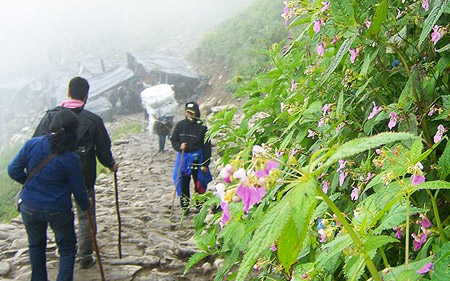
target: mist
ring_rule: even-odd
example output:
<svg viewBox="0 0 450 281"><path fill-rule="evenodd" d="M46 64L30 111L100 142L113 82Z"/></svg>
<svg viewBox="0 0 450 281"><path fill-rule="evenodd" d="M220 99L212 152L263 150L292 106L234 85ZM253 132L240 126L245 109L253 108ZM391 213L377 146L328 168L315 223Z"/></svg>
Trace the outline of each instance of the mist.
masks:
<svg viewBox="0 0 450 281"><path fill-rule="evenodd" d="M186 55L199 41L204 33L211 30L222 21L247 7L254 0L64 0L3 0L0 4L0 81L5 82L20 77L28 78L45 75L57 66L88 58L116 56L125 59L126 52L152 52L180 56Z"/></svg>

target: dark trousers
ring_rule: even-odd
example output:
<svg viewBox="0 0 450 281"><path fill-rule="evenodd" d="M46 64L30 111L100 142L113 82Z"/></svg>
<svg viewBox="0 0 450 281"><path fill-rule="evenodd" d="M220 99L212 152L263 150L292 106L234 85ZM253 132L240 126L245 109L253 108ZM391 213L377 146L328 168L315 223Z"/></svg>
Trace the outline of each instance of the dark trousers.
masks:
<svg viewBox="0 0 450 281"><path fill-rule="evenodd" d="M186 175L182 175L181 180L181 192L180 203L183 210L185 211L189 209L190 199L190 184L191 176ZM198 177L198 169L192 169L192 177L194 181L194 185L197 181Z"/></svg>
<svg viewBox="0 0 450 281"><path fill-rule="evenodd" d="M74 214L71 210L60 212L53 212L40 210L28 207L24 204L21 204L20 210L22 218L28 237L30 262L32 270L31 281L47 281L46 257L47 229L49 224L54 233L60 257L59 260L59 267L57 281L73 281L74 266L76 251L76 239L74 227Z"/></svg>
<svg viewBox="0 0 450 281"><path fill-rule="evenodd" d="M159 145L159 152L163 152L165 147L166 137L166 135L158 135Z"/></svg>

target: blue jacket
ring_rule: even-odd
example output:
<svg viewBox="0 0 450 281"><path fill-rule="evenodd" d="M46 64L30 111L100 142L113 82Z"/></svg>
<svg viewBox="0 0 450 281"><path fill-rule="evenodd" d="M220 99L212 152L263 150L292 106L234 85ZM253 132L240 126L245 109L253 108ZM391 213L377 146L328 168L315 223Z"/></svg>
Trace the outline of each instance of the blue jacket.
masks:
<svg viewBox="0 0 450 281"><path fill-rule="evenodd" d="M54 158L31 178L24 187L21 196L24 204L32 208L48 211L53 211L57 212L69 210L72 208L71 194L73 194L77 202L83 210L88 210L89 204L85 183L84 181L80 163L80 157L74 152L66 151ZM50 142L47 136L43 136L29 139L8 166L8 173L11 178L19 183L24 184L29 172L50 154Z"/></svg>

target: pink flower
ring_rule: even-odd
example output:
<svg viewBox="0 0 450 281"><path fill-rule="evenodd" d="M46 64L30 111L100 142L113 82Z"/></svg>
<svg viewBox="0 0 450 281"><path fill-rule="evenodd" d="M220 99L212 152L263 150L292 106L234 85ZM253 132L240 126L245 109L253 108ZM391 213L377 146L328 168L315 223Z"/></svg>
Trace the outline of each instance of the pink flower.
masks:
<svg viewBox="0 0 450 281"><path fill-rule="evenodd" d="M410 235L414 238L413 242L414 246L414 251L417 251L421 249L422 245L426 242L427 236L425 233L420 234L412 233L412 235Z"/></svg>
<svg viewBox="0 0 450 281"><path fill-rule="evenodd" d="M266 192L265 188L263 187L259 188L253 187L249 187L244 185L240 185L236 190L236 194L240 197L241 197L244 203L244 209L243 209L245 213L248 213L248 210L255 204L260 202L264 196Z"/></svg>
<svg viewBox="0 0 450 281"><path fill-rule="evenodd" d="M324 56L324 53L325 43L320 43L322 44L317 44L316 49L316 53L317 51L318 56Z"/></svg>
<svg viewBox="0 0 450 281"><path fill-rule="evenodd" d="M403 233L402 232L400 228L398 227L394 227L393 230L396 231L395 236L397 239L401 239Z"/></svg>
<svg viewBox="0 0 450 281"><path fill-rule="evenodd" d="M367 183L376 175L372 173L370 171L367 175L366 180L365 178L365 183Z"/></svg>
<svg viewBox="0 0 450 281"><path fill-rule="evenodd" d="M283 2L285 6L283 9L283 13L281 15L285 20L285 26L289 25L288 24L288 21L292 14L292 12L288 5L287 1L283 1Z"/></svg>
<svg viewBox="0 0 450 281"><path fill-rule="evenodd" d="M390 130L396 126L398 119L398 118L397 114L393 111L391 112L390 113L390 120L388 124L389 131Z"/></svg>
<svg viewBox="0 0 450 281"><path fill-rule="evenodd" d="M242 183L244 184L248 184L248 178L244 169L242 168L241 167L238 171L234 172L233 177L237 179L241 179L240 180L241 185Z"/></svg>
<svg viewBox="0 0 450 281"><path fill-rule="evenodd" d="M280 103L280 112L283 112L285 107L285 105L282 101L282 103Z"/></svg>
<svg viewBox="0 0 450 281"><path fill-rule="evenodd" d="M328 10L330 6L330 2L328 1L324 2L321 2L323 6L321 10L321 12L323 12L327 10L327 8Z"/></svg>
<svg viewBox="0 0 450 281"><path fill-rule="evenodd" d="M371 21L367 20L366 19L365 24L367 28L368 29L369 29L371 25Z"/></svg>
<svg viewBox="0 0 450 281"><path fill-rule="evenodd" d="M221 169L220 174L222 178L226 183L230 183L231 181L231 179L230 178L234 170L234 168L229 164L228 164L223 168Z"/></svg>
<svg viewBox="0 0 450 281"><path fill-rule="evenodd" d="M431 222L426 218L422 219L421 223L421 227L423 227L425 229L429 228L431 226Z"/></svg>
<svg viewBox="0 0 450 281"><path fill-rule="evenodd" d="M345 167L347 163L347 161L343 160L339 160L338 162L339 166L337 170L337 172L338 172L342 171Z"/></svg>
<svg viewBox="0 0 450 281"><path fill-rule="evenodd" d="M252 155L254 156L260 154L264 154L266 153L265 149L261 146L257 145L254 145L252 149Z"/></svg>
<svg viewBox="0 0 450 281"><path fill-rule="evenodd" d="M341 172L339 176L339 186L342 186L346 178L346 176L349 174L346 172Z"/></svg>
<svg viewBox="0 0 450 281"><path fill-rule="evenodd" d="M275 170L279 168L279 163L274 161L270 161L270 160L266 162L266 166L265 169L266 175L267 173L268 175L271 170Z"/></svg>
<svg viewBox="0 0 450 281"><path fill-rule="evenodd" d="M373 100L372 105L373 103L373 108L372 112L369 115L367 119L368 120L372 119L377 114L382 110L382 108L376 105L376 104Z"/></svg>
<svg viewBox="0 0 450 281"><path fill-rule="evenodd" d="M342 123L341 123L336 127L336 131L338 131L339 132L344 126L345 125L343 121Z"/></svg>
<svg viewBox="0 0 450 281"><path fill-rule="evenodd" d="M324 229L319 229L318 232L321 236L321 238L319 242L324 243L326 242L326 237Z"/></svg>
<svg viewBox="0 0 450 281"><path fill-rule="evenodd" d="M277 159L280 159L281 157L284 153L283 151L278 151L277 147L275 150L275 154Z"/></svg>
<svg viewBox="0 0 450 281"><path fill-rule="evenodd" d="M322 116L324 116L329 112L331 111L331 105L328 103L326 104L322 107Z"/></svg>
<svg viewBox="0 0 450 281"><path fill-rule="evenodd" d="M294 91L296 88L298 84L296 83L294 79L292 79L291 82L291 86L290 91Z"/></svg>
<svg viewBox="0 0 450 281"><path fill-rule="evenodd" d="M228 222L227 221L231 219L230 211L229 210L229 206L227 202L223 201L222 200L220 204L222 211L223 209L223 213L221 221L222 225L224 225Z"/></svg>
<svg viewBox="0 0 450 281"><path fill-rule="evenodd" d="M316 20L315 19L313 29L315 33L318 33L320 31L322 23L322 20L320 19Z"/></svg>
<svg viewBox="0 0 450 281"><path fill-rule="evenodd" d="M325 124L326 118L325 117L321 117L321 119L319 121L317 126L319 127L323 126L324 122Z"/></svg>
<svg viewBox="0 0 450 281"><path fill-rule="evenodd" d="M444 133L446 132L446 128L442 125L441 124L437 127L437 131L434 137L434 143L435 143L439 142L442 138Z"/></svg>
<svg viewBox="0 0 450 281"><path fill-rule="evenodd" d="M362 48L358 47L354 49L348 49L350 53L350 60L352 64L353 64L356 58L359 54L361 49Z"/></svg>
<svg viewBox="0 0 450 281"><path fill-rule="evenodd" d="M443 37L443 34L442 27L435 25L433 28L433 32L431 34L431 40L429 41L433 42L434 45L436 45L439 40Z"/></svg>
<svg viewBox="0 0 450 281"><path fill-rule="evenodd" d="M351 200L352 200L356 201L359 197L359 193L360 189L357 187L358 188L353 188L353 189L350 196L351 196Z"/></svg>
<svg viewBox="0 0 450 281"><path fill-rule="evenodd" d="M429 9L429 1L427 0L422 0L422 6L425 10L426 11L430 10Z"/></svg>
<svg viewBox="0 0 450 281"><path fill-rule="evenodd" d="M428 263L426 264L422 267L422 268L417 271L417 273L423 275L432 270L433 268L433 263Z"/></svg>
<svg viewBox="0 0 450 281"><path fill-rule="evenodd" d="M410 181L411 179L411 182L414 186L422 183L425 182L426 178L422 175L412 175Z"/></svg>
<svg viewBox="0 0 450 281"><path fill-rule="evenodd" d="M430 110L427 115L430 116L434 115L434 114L437 110L438 109L434 106L433 105L430 109Z"/></svg>
<svg viewBox="0 0 450 281"><path fill-rule="evenodd" d="M399 9L397 9L397 13L398 11L396 18L397 19L399 19L402 15L403 13L404 12Z"/></svg>
<svg viewBox="0 0 450 281"><path fill-rule="evenodd" d="M307 136L308 138L312 138L318 134L314 131L310 129L308 129L308 135Z"/></svg>
<svg viewBox="0 0 450 281"><path fill-rule="evenodd" d="M274 252L277 251L277 247L275 245L271 245L270 250Z"/></svg>
<svg viewBox="0 0 450 281"><path fill-rule="evenodd" d="M333 40L331 42L332 46L333 45L338 41L338 37L336 36L334 36Z"/></svg>
<svg viewBox="0 0 450 281"><path fill-rule="evenodd" d="M322 184L322 191L326 194L328 190L329 186L329 182L327 181L323 181Z"/></svg>

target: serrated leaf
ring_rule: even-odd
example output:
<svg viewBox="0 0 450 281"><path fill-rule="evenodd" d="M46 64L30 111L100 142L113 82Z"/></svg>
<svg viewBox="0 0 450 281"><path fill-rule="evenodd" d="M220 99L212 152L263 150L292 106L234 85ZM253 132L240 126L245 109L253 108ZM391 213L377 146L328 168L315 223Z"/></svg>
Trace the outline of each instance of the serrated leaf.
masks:
<svg viewBox="0 0 450 281"><path fill-rule="evenodd" d="M379 274L384 277L383 278L384 281L396 281L400 280L398 278L401 273L406 271L405 269L405 265L403 264L394 268L393 268L386 274L380 271ZM410 262L408 266L408 270L415 272L418 275L416 272L426 264L432 261L433 257L434 256L431 256L424 259L418 261L412 262Z"/></svg>
<svg viewBox="0 0 450 281"><path fill-rule="evenodd" d="M443 152L441 157L439 158L438 165L441 170L441 179L445 179L450 172L450 142L447 142L446 146Z"/></svg>
<svg viewBox="0 0 450 281"><path fill-rule="evenodd" d="M420 35L418 44L418 48L421 49L421 46L425 39L429 36L430 32L435 24L442 14L446 6L448 6L450 2L450 0L437 0L432 2L433 6L428 16L425 21L423 29Z"/></svg>
<svg viewBox="0 0 450 281"><path fill-rule="evenodd" d="M184 273L185 273L193 266L203 259L209 255L208 253L204 252L196 252L190 257L185 267L185 269Z"/></svg>
<svg viewBox="0 0 450 281"><path fill-rule="evenodd" d="M355 20L353 7L349 0L336 0L331 3L330 10L331 13L336 24L337 23L346 26L350 26L355 24Z"/></svg>
<svg viewBox="0 0 450 281"><path fill-rule="evenodd" d="M371 23L370 27L367 32L372 37L376 36L379 32L381 24L387 19L388 9L388 7L387 0L381 0L381 1L377 8L374 16Z"/></svg>
<svg viewBox="0 0 450 281"><path fill-rule="evenodd" d="M366 251L370 251L375 250L384 245L390 243L394 243L399 242L399 240L389 236L383 235L379 235L375 236L369 237L366 238L366 242L364 243L364 247Z"/></svg>
<svg viewBox="0 0 450 281"><path fill-rule="evenodd" d="M411 148L408 152L408 157L412 164L416 164L419 160L422 153L423 148L423 144L421 140L419 139L415 141L414 142Z"/></svg>
<svg viewBox="0 0 450 281"><path fill-rule="evenodd" d="M350 246L353 244L353 240L351 238L347 233L343 235L338 236L330 242L325 244L317 257L315 261L315 266L316 268L320 268L324 267L324 265L328 263L330 259L331 259L337 255L340 255L345 248Z"/></svg>
<svg viewBox="0 0 450 281"><path fill-rule="evenodd" d="M345 143L337 148L335 151L320 168L327 168L335 163L339 160L358 154L367 150L372 149L385 144L394 142L417 138L417 137L411 134L407 133L395 133L388 132L384 133L381 133L374 136L362 138L355 139Z"/></svg>
<svg viewBox="0 0 450 281"><path fill-rule="evenodd" d="M446 242L437 253L433 269L434 273L431 280L434 281L449 280L450 278L450 242Z"/></svg>
<svg viewBox="0 0 450 281"><path fill-rule="evenodd" d="M332 62L331 62L329 67L323 78L321 83L323 84L334 71L341 61L343 57L348 51L348 49L351 45L355 39L355 37L352 37L345 40L340 47Z"/></svg>
<svg viewBox="0 0 450 281"><path fill-rule="evenodd" d="M413 192L417 191L418 190L423 190L427 189L432 190L446 189L450 189L450 182L439 180L435 180L437 181L430 181L419 184L415 186L414 187Z"/></svg>
<svg viewBox="0 0 450 281"><path fill-rule="evenodd" d="M300 245L298 238L297 240L298 234L297 229L291 216L287 222L280 236L278 246L278 257L280 262L284 268L285 272L289 272L291 266L296 260L299 252L301 248L301 243Z"/></svg>
<svg viewBox="0 0 450 281"><path fill-rule="evenodd" d="M406 221L406 214L407 209L405 203L403 203L397 202L385 215L380 221L381 221L378 227L374 230L373 234L378 234L387 229L391 229L399 225L400 225ZM410 215L423 211L423 209L416 208L412 207L410 207Z"/></svg>
<svg viewBox="0 0 450 281"><path fill-rule="evenodd" d="M244 255L241 265L236 278L237 281L243 281L262 251L267 249L280 235L287 221L291 215L292 210L288 200L288 199L292 191L292 189L278 204L268 211L261 224L257 229Z"/></svg>

